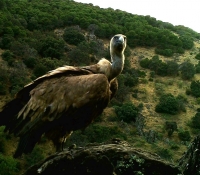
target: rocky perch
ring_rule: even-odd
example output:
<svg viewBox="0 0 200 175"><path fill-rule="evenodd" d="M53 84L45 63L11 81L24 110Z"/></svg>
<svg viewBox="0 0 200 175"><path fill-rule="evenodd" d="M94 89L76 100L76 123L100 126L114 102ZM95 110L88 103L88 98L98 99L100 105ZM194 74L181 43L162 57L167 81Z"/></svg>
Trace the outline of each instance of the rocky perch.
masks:
<svg viewBox="0 0 200 175"><path fill-rule="evenodd" d="M86 174L91 175L145 175L176 175L181 174L180 170L175 166L164 161L157 155L131 147L127 142L121 141L118 139L113 139L111 143L105 144L90 144L85 147L75 147L75 145L68 149L61 152L55 154L47 158L43 161L29 168L24 174L25 175L82 175Z"/></svg>

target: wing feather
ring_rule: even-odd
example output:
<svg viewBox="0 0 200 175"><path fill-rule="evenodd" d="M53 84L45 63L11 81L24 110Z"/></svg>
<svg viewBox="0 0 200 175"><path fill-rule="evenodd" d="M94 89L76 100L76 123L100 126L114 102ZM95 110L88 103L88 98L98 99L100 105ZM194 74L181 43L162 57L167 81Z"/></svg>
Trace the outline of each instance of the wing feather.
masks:
<svg viewBox="0 0 200 175"><path fill-rule="evenodd" d="M93 74L89 75L68 77L55 78L46 80L34 88L30 93L30 99L25 107L18 113L19 123L22 122L19 120L24 120L28 121L22 126L20 124L21 130L17 135L21 135L29 131L34 128L38 128L38 126L44 125L44 128L50 122L58 119L65 114L74 112L80 108L91 103L95 104L104 99L109 100L109 83L106 77L102 74ZM66 118L71 116L70 115L66 115ZM30 117L30 120L26 119ZM76 117L81 117L80 115Z"/></svg>

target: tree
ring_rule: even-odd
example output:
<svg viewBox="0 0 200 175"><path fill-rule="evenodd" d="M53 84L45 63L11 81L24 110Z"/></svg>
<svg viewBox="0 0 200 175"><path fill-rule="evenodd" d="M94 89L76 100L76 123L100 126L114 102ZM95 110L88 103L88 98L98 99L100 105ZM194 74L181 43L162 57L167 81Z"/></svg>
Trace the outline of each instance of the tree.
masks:
<svg viewBox="0 0 200 175"><path fill-rule="evenodd" d="M196 73L200 73L200 61L197 62L199 63L195 65L195 67Z"/></svg>
<svg viewBox="0 0 200 175"><path fill-rule="evenodd" d="M164 62L162 62L158 65L160 66L157 68L157 74L161 76L166 76L167 74L168 65Z"/></svg>
<svg viewBox="0 0 200 175"><path fill-rule="evenodd" d="M183 62L180 66L181 75L183 79L188 80L189 80L194 77L195 72L195 68L193 64L188 61L184 61L186 62Z"/></svg>
<svg viewBox="0 0 200 175"><path fill-rule="evenodd" d="M95 24L91 24L88 26L88 30L90 34L94 35L95 30L99 29L97 28L99 27Z"/></svg>
<svg viewBox="0 0 200 175"><path fill-rule="evenodd" d="M195 57L195 59L200 60L200 53L198 53Z"/></svg>
<svg viewBox="0 0 200 175"><path fill-rule="evenodd" d="M200 97L200 80L196 80L198 81L192 81L190 85L191 93L191 94L197 98Z"/></svg>
<svg viewBox="0 0 200 175"><path fill-rule="evenodd" d="M2 56L3 60L7 62L9 66L13 66L12 65L15 60L14 59L14 54L9 50L7 50L3 52L1 56Z"/></svg>
<svg viewBox="0 0 200 175"><path fill-rule="evenodd" d="M185 36L181 36L179 37L182 42L184 50L185 49L190 49L194 46L193 39L191 37Z"/></svg>
<svg viewBox="0 0 200 175"><path fill-rule="evenodd" d="M64 50L64 41L62 39L58 39L51 36L50 36L46 38L41 41L41 46L39 50L39 52L43 57L47 57L56 58L60 59L63 54Z"/></svg>
<svg viewBox="0 0 200 175"><path fill-rule="evenodd" d="M162 62L162 60L160 60L158 55L154 55L156 56L153 56L149 65L149 68L157 73L157 71L159 67Z"/></svg>
<svg viewBox="0 0 200 175"><path fill-rule="evenodd" d="M200 129L200 112L197 112L194 117L192 117L191 121L191 125L193 128Z"/></svg>
<svg viewBox="0 0 200 175"><path fill-rule="evenodd" d="M73 27L72 27L65 29L63 36L63 38L67 43L77 45L82 42L85 41L85 38L83 34L77 29Z"/></svg>
<svg viewBox="0 0 200 175"><path fill-rule="evenodd" d="M167 64L167 75L174 76L176 76L178 73L178 63L174 61L168 61Z"/></svg>
<svg viewBox="0 0 200 175"><path fill-rule="evenodd" d="M122 106L117 106L113 107L115 108L115 111L119 119L124 121L125 122L130 123L131 121L135 121L135 120L137 116L139 111L137 107L133 106L135 105L130 102L122 104Z"/></svg>
<svg viewBox="0 0 200 175"><path fill-rule="evenodd" d="M151 60L147 58L143 59L140 61L140 66L144 68L149 68L149 66L151 62Z"/></svg>
<svg viewBox="0 0 200 175"><path fill-rule="evenodd" d="M160 103L156 105L155 111L161 113L166 113L174 115L178 113L179 111L179 104L176 98L171 94L164 94L160 97L159 102Z"/></svg>

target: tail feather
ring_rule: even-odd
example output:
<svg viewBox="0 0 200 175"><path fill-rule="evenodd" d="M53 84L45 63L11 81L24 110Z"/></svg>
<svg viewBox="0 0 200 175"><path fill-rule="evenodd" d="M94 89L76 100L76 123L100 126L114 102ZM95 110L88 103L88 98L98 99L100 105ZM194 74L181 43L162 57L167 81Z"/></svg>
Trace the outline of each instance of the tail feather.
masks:
<svg viewBox="0 0 200 175"><path fill-rule="evenodd" d="M13 117L13 116L17 115L17 114L23 106L20 102L19 99L15 99L11 101L4 106L2 111L0 111L0 126L7 125L9 122Z"/></svg>
<svg viewBox="0 0 200 175"><path fill-rule="evenodd" d="M20 157L23 153L27 154L31 152L32 152L33 149L35 145L38 141L40 137L39 135L34 135L28 132L29 133L22 135L20 138L20 142L19 140L18 146L13 157L16 158Z"/></svg>

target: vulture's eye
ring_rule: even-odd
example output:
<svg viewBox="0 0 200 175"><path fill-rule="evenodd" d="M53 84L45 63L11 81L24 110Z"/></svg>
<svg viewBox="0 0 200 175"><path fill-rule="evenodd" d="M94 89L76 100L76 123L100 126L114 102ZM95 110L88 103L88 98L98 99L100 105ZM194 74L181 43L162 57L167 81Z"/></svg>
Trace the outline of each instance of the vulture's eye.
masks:
<svg viewBox="0 0 200 175"><path fill-rule="evenodd" d="M114 38L116 41L119 37L118 36L114 36Z"/></svg>

